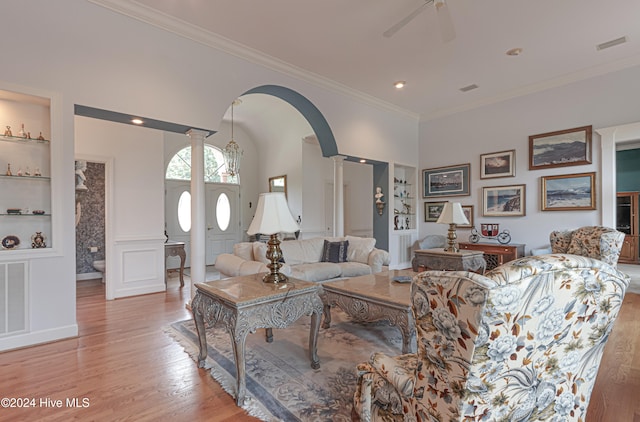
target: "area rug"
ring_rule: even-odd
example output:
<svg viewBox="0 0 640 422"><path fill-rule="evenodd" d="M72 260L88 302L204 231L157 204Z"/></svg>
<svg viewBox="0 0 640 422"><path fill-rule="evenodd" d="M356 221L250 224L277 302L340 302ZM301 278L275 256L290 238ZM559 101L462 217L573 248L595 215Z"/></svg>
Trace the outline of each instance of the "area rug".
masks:
<svg viewBox="0 0 640 422"><path fill-rule="evenodd" d="M351 421L352 400L356 385L356 364L367 361L372 353L379 351L395 356L401 353L402 339L399 329L384 322L364 323L351 322L348 316L336 308L332 313L332 323L329 329L320 328L318 343L319 369L315 370L311 368L307 350L310 325L310 318L304 317L286 329L273 330L274 338L272 343L266 343L264 329L248 335L246 342L246 373L247 399L243 408L251 415L265 421ZM236 368L229 336L223 329L207 329L208 352L207 367L215 380L231 395L235 398L236 382ZM173 323L167 331L175 339L196 362L198 347L196 330L192 319Z"/></svg>

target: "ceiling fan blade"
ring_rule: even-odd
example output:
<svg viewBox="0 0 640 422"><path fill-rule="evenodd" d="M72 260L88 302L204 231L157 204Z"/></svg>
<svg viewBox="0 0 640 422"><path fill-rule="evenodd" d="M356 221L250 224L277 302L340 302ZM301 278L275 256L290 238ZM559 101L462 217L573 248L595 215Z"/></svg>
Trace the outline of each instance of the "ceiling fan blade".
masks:
<svg viewBox="0 0 640 422"><path fill-rule="evenodd" d="M383 33L383 36L389 38L391 37L426 9L427 6L433 2L433 0L428 0L420 6L407 16L394 25Z"/></svg>
<svg viewBox="0 0 640 422"><path fill-rule="evenodd" d="M443 42L448 42L453 40L456 36L455 30L452 18L447 4L442 0L440 0L435 2L438 19L439 26L441 38Z"/></svg>

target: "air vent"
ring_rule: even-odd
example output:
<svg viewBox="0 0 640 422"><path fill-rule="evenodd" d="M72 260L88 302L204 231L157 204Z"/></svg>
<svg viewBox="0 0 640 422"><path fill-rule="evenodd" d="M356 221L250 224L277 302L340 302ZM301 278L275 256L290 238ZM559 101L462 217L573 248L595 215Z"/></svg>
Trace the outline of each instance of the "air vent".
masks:
<svg viewBox="0 0 640 422"><path fill-rule="evenodd" d="M471 84L471 85L466 86L459 89L462 92L467 92L478 88L479 87L475 84Z"/></svg>
<svg viewBox="0 0 640 422"><path fill-rule="evenodd" d="M625 43L628 41L626 36L624 36L619 38L603 43L597 45L596 48L598 51L602 50L621 44Z"/></svg>

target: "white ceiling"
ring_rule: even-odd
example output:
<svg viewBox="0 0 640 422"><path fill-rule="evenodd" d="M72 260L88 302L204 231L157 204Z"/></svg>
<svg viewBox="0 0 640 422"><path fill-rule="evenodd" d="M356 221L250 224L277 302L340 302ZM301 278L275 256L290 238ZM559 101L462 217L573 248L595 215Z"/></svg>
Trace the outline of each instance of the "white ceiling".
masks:
<svg viewBox="0 0 640 422"><path fill-rule="evenodd" d="M432 4L391 38L384 37L383 33L422 4L423 0L138 0L91 0L113 8L162 26L171 21L172 30L204 31L221 36L235 48L245 46L253 58L258 50L286 71L305 74L314 82L330 84L369 100L428 119L596 75L640 64L640 0L446 0L457 37L444 43L440 37L438 15ZM595 50L597 45L626 35L628 42L602 51ZM516 47L524 49L518 57L506 56L505 51ZM401 91L392 87L395 80L407 80L407 86ZM480 88L463 94L459 88L476 83Z"/></svg>

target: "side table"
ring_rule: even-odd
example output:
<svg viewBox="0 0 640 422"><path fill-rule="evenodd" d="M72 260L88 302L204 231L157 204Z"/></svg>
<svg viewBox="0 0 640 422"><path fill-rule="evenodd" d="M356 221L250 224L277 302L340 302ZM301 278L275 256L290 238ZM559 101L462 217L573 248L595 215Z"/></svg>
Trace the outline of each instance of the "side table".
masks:
<svg viewBox="0 0 640 422"><path fill-rule="evenodd" d="M165 275L166 273L166 258L176 256L180 256L180 267L179 271L180 281L180 286L184 288L184 277L183 279L184 271L184 267L186 258L185 247L184 249L185 244L184 242L170 241L165 242Z"/></svg>
<svg viewBox="0 0 640 422"><path fill-rule="evenodd" d="M416 250L415 255L412 261L412 266L414 271L418 271L420 266L424 266L426 269L441 270L464 271L474 271L483 274L486 269L486 263L482 251L460 250L457 252L449 252L444 250L444 248L436 248L432 249Z"/></svg>
<svg viewBox="0 0 640 422"><path fill-rule="evenodd" d="M483 251L487 264L487 269L491 270L507 262L523 257L525 253L525 244L500 244L482 243L460 242L459 245L460 250L468 250Z"/></svg>
<svg viewBox="0 0 640 422"><path fill-rule="evenodd" d="M317 340L323 306L319 295L321 287L319 284L290 278L286 286L262 283L263 273L196 284L196 294L191 303L192 312L199 340L199 352L198 361L199 367L204 367L207 356L207 344L205 326L221 328L230 334L236 363L236 404L240 406L244 403L246 393L245 374L245 341L248 334L253 333L260 328L266 328L266 341L272 342L272 328L286 328L304 315L311 315L311 325L309 337L309 355L312 369L320 368L319 359L317 355Z"/></svg>

